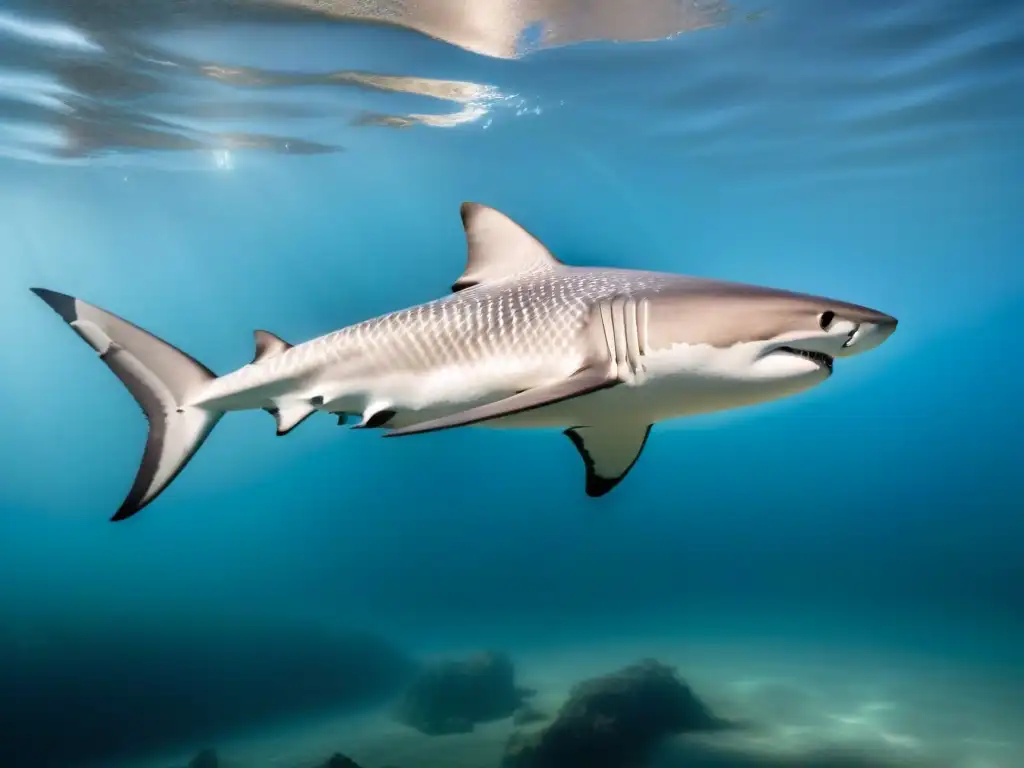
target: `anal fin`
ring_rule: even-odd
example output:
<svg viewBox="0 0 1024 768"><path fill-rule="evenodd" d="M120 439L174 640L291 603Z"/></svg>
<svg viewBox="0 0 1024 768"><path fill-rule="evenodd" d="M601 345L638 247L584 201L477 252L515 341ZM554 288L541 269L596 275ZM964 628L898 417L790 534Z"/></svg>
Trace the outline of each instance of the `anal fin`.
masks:
<svg viewBox="0 0 1024 768"><path fill-rule="evenodd" d="M569 377L543 386L533 388L491 403L484 404L460 412L410 425L383 435L389 437L418 434L474 424L535 409L618 385L620 380L611 376L606 369L586 367Z"/></svg>
<svg viewBox="0 0 1024 768"><path fill-rule="evenodd" d="M573 443L584 462L586 470L586 492L588 496L597 497L605 495L618 485L637 462L645 446L651 430L651 425L611 424L568 428L564 433Z"/></svg>
<svg viewBox="0 0 1024 768"><path fill-rule="evenodd" d="M352 427L354 429L370 429L383 427L396 415L396 411L390 407L390 403L382 401L370 403L364 411L360 422Z"/></svg>

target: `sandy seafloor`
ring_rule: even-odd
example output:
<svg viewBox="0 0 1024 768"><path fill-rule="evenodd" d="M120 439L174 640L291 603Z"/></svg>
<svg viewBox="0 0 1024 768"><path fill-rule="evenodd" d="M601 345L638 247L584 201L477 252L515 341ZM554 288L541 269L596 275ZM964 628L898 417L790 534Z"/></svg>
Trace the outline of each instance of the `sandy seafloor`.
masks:
<svg viewBox="0 0 1024 768"><path fill-rule="evenodd" d="M716 713L752 724L747 730L711 736L679 737L668 742L650 768L873 768L877 766L937 766L961 768L1021 768L1024 764L1024 699L1019 680L980 665L972 669L938 659L867 650L804 648L767 642L695 643L647 640L587 647L577 645L522 652L507 648L516 664L518 683L537 689L534 705L554 713L574 683L650 656L673 665ZM479 726L470 734L429 738L392 721L387 709L355 715L318 717L303 723L224 739L221 743L188 745L178 752L122 768L168 768L185 765L200 747L215 746L227 768L313 768L340 751L367 768L496 768L513 725L511 719ZM449 650L444 656L455 657L478 649Z"/></svg>

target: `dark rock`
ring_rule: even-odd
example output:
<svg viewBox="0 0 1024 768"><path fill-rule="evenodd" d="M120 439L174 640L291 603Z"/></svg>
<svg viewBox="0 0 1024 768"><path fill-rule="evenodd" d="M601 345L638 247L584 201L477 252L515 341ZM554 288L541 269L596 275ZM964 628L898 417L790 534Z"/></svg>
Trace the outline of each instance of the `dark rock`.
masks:
<svg viewBox="0 0 1024 768"><path fill-rule="evenodd" d="M453 717L444 718L437 721L435 731L426 730L423 732L433 735L446 735L470 733L474 730L475 724L472 720L462 717L453 716Z"/></svg>
<svg viewBox="0 0 1024 768"><path fill-rule="evenodd" d="M214 749L204 749L195 756L188 764L188 768L220 768L220 763L219 757Z"/></svg>
<svg viewBox="0 0 1024 768"><path fill-rule="evenodd" d="M504 654L484 653L462 661L445 661L428 667L414 680L397 707L395 717L398 721L429 735L436 735L471 732L475 724L509 717L532 692L515 686L513 664Z"/></svg>
<svg viewBox="0 0 1024 768"><path fill-rule="evenodd" d="M679 679L672 668L652 660L646 660L615 673L589 680L576 685L551 726L530 734L514 733L506 746L502 768L624 768L642 763L659 741L670 734L721 729L729 725L713 715L684 682Z"/></svg>
<svg viewBox="0 0 1024 768"><path fill-rule="evenodd" d="M543 721L548 719L548 715L529 704L526 704L519 707L513 714L513 723L518 726L526 725Z"/></svg>
<svg viewBox="0 0 1024 768"><path fill-rule="evenodd" d="M183 743L210 743L226 734L249 731L309 713L351 711L385 705L398 697L418 672L420 664L392 643L373 634L291 616L215 612L202 608L169 611L160 615L111 613L60 620L23 621L16 626L38 639L23 643L9 627L9 616L0 616L0 767L64 768L76 764L114 765L177 749Z"/></svg>
<svg viewBox="0 0 1024 768"><path fill-rule="evenodd" d="M320 768L360 768L360 766L351 759L340 753L334 753Z"/></svg>

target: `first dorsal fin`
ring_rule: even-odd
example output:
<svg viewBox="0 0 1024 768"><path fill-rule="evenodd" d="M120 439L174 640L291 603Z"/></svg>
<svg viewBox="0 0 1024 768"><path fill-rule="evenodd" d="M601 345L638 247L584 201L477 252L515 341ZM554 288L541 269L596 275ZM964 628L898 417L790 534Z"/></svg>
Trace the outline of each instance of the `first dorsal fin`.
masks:
<svg viewBox="0 0 1024 768"><path fill-rule="evenodd" d="M452 286L452 291L456 292L481 283L493 282L540 270L551 269L560 263L540 241L507 216L493 208L475 202L464 202L460 210L467 241L467 265L462 275Z"/></svg>
<svg viewBox="0 0 1024 768"><path fill-rule="evenodd" d="M275 355L290 349L292 345L270 332L263 330L254 330L255 348L255 355L252 363L258 362L270 356Z"/></svg>

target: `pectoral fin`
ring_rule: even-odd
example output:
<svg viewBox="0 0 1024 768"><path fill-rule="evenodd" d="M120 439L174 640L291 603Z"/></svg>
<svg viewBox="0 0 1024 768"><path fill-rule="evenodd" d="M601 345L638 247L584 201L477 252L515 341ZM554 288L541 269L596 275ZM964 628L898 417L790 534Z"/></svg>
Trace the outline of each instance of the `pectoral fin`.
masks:
<svg viewBox="0 0 1024 768"><path fill-rule="evenodd" d="M614 488L628 474L639 458L651 430L651 425L632 425L607 424L603 425L574 427L563 432L573 443L583 460L586 468L586 492L588 496L595 497L603 496Z"/></svg>
<svg viewBox="0 0 1024 768"><path fill-rule="evenodd" d="M619 383L619 379L610 376L607 370L588 367L565 379L546 385L527 390L497 401L472 408L453 414L417 423L389 432L385 437L403 436L435 431L474 424L535 409L611 387Z"/></svg>

